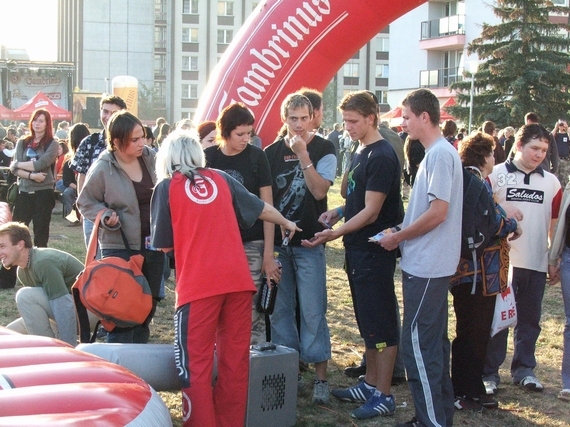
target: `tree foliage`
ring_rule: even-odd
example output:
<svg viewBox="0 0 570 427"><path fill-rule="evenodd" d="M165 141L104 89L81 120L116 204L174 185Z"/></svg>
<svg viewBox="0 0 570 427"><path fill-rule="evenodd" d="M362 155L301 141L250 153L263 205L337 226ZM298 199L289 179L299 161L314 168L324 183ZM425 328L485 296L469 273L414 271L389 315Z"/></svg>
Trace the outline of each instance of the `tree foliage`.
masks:
<svg viewBox="0 0 570 427"><path fill-rule="evenodd" d="M475 75L474 86L473 123L476 127L486 120L492 120L499 126L519 126L523 123L525 113L532 111L538 114L544 124L551 124L558 118L567 114L570 107L570 69L568 16L570 12L570 8L553 5L552 1L536 0L497 0L493 7L495 15L502 21L496 25L483 24L481 36L468 45L468 54L476 53L481 63ZM471 84L471 73L465 73L467 78L451 86L457 93L457 105L449 109L451 114L468 122Z"/></svg>

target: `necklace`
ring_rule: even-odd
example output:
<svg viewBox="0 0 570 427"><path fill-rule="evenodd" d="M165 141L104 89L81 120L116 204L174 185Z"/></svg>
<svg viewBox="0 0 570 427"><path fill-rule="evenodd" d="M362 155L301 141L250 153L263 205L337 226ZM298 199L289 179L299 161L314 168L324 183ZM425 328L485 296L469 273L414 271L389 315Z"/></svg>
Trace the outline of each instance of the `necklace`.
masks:
<svg viewBox="0 0 570 427"><path fill-rule="evenodd" d="M29 249L28 253L28 257L27 261L26 268L29 268L31 259L31 249Z"/></svg>

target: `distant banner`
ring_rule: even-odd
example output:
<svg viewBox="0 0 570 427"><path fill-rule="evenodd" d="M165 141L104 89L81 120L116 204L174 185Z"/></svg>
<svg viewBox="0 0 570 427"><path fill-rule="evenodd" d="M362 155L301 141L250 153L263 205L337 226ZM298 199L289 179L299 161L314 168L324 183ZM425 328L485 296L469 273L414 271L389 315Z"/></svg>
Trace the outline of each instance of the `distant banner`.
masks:
<svg viewBox="0 0 570 427"><path fill-rule="evenodd" d="M10 108L15 109L23 105L31 99L40 91L44 93L47 97L60 107L68 110L68 77L66 72L51 70L40 70L36 71L30 70L21 70L19 71L11 71L9 75L8 90L11 95L11 103Z"/></svg>

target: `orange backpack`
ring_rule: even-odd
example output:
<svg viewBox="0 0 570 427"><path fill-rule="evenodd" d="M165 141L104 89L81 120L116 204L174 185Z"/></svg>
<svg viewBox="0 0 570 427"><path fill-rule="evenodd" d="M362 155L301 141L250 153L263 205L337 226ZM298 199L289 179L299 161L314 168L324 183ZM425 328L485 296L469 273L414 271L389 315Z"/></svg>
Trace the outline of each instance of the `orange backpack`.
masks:
<svg viewBox="0 0 570 427"><path fill-rule="evenodd" d="M128 261L118 257L112 256L97 260L95 254L98 242L98 232L101 219L104 209L98 213L90 239L85 264L85 268L78 276L72 288L72 292L78 316L81 342L93 342L96 337L97 327L91 339L87 309L100 318L101 323L106 331L110 332L116 327L129 327L142 324L148 316L152 308L152 296L149 284L141 271L144 258L141 254L132 255ZM120 229L126 248L130 250L126 237L122 229Z"/></svg>

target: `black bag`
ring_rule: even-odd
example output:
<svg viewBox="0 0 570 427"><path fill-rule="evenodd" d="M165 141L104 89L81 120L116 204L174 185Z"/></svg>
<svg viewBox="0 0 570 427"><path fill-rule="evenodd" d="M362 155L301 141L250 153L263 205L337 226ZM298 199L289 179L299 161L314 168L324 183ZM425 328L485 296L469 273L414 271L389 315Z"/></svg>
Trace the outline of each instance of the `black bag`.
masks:
<svg viewBox="0 0 570 427"><path fill-rule="evenodd" d="M474 261L475 270L477 266L477 261L483 254L485 248L487 248L497 229L496 217L494 201L482 180L464 168L463 171L463 209L462 224L461 247L461 258Z"/></svg>

